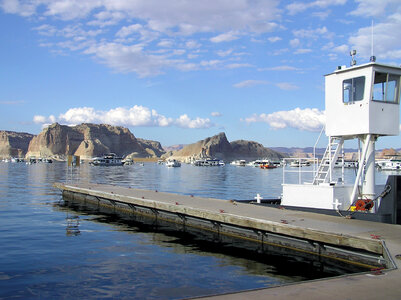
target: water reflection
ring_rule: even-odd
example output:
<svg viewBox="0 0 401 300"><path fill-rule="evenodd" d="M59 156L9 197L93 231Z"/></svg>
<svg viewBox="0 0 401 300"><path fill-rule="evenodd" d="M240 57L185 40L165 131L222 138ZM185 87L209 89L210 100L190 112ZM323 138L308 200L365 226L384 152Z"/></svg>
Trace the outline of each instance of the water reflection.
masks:
<svg viewBox="0 0 401 300"><path fill-rule="evenodd" d="M51 186L56 182L91 182L112 184L223 199L251 199L258 193L265 197L280 196L282 175L280 169L264 170L249 167L241 168L226 166L222 168L204 168L184 165L180 168L170 169L160 165L147 163L143 166L136 165L112 168L83 166L68 169L66 163L56 163L42 164L0 163L0 206L2 217L0 221L0 298L85 298L89 297L167 299L174 299L263 287L289 282L334 274L331 266L327 267L315 261L307 262L286 256L258 256L256 252L239 251L229 245L220 246L184 232L174 231L163 225L142 224L133 218L127 218L97 211L80 205L65 206L59 191ZM382 172L378 177L385 178Z"/></svg>

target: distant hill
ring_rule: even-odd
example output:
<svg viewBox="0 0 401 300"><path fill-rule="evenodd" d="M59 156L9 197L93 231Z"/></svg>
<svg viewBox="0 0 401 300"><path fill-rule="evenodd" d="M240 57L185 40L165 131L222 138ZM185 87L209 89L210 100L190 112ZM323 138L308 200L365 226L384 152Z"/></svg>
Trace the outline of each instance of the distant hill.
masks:
<svg viewBox="0 0 401 300"><path fill-rule="evenodd" d="M35 135L27 133L16 132L10 131L0 131L0 158L21 157L25 157L30 142Z"/></svg>
<svg viewBox="0 0 401 300"><path fill-rule="evenodd" d="M176 144L178 145L164 146L163 145L163 149L167 152L170 151L177 151L182 149L187 145L183 144Z"/></svg>
<svg viewBox="0 0 401 300"><path fill-rule="evenodd" d="M163 148L159 142L135 137L129 129L119 126L113 126L105 124L95 124L85 123L74 126L66 126L55 123L43 129L39 136L27 133L0 130L0 159L14 157L27 157L31 156L42 157L49 157L65 159L68 154L79 155L84 159L90 158L112 152L118 155L134 158L171 157L184 161L204 157L212 157L227 160L243 159L250 160L261 158L268 158L272 160L279 160L284 157L313 157L313 147L274 147L268 148L259 143L252 141L240 140L229 142L224 132L189 145L180 144ZM401 154L401 149L391 149L376 150L376 158L387 158L391 156ZM357 149L347 148L345 158L355 160L358 156ZM321 158L326 148L316 148L316 156Z"/></svg>
<svg viewBox="0 0 401 300"><path fill-rule="evenodd" d="M113 126L105 124L95 124L85 123L71 127L55 123L47 127L30 141L26 156L47 157L57 157L64 158L68 155L78 155L85 159L90 158L108 153L115 153L120 156L139 157L153 157L163 153L160 143L138 139L126 128L118 126Z"/></svg>
<svg viewBox="0 0 401 300"><path fill-rule="evenodd" d="M279 160L285 156L283 154L265 147L257 142L241 140L237 141L229 142L224 132L223 132L216 135L186 146L179 150L171 153L171 158L183 161L188 161L196 159L208 157L226 160L244 159L251 160L261 158L268 158L274 160Z"/></svg>

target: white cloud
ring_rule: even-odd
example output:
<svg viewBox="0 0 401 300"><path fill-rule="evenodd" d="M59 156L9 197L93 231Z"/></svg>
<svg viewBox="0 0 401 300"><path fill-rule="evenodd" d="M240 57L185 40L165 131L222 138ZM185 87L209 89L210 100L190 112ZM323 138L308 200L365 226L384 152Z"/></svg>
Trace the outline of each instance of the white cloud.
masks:
<svg viewBox="0 0 401 300"><path fill-rule="evenodd" d="M379 59L385 60L388 59L400 59L401 57L401 35L401 13L397 13L390 15L380 23L374 24L373 29L373 38L374 54ZM348 41L351 49L357 49L357 54L362 57L369 58L371 54L371 45L372 29L369 25L368 27L359 28L355 36L351 36Z"/></svg>
<svg viewBox="0 0 401 300"><path fill-rule="evenodd" d="M246 68L253 67L253 65L246 63L231 63L233 64L228 64L226 67L226 68L231 69L242 68Z"/></svg>
<svg viewBox="0 0 401 300"><path fill-rule="evenodd" d="M280 71L297 71L301 69L295 67L286 65L282 65L282 66L273 67L269 68L264 68L263 70Z"/></svg>
<svg viewBox="0 0 401 300"><path fill-rule="evenodd" d="M193 49L201 47L201 44L199 43L195 40L190 40L185 43L186 48L191 49Z"/></svg>
<svg viewBox="0 0 401 300"><path fill-rule="evenodd" d="M157 46L162 47L164 47L169 48L173 46L174 42L172 40L168 39L162 39L157 45Z"/></svg>
<svg viewBox="0 0 401 300"><path fill-rule="evenodd" d="M325 122L325 116L324 112L314 108L312 109L308 108L304 109L296 108L294 110L286 111L280 111L269 114L265 114L263 113L259 115L255 114L245 119L245 122L250 123L261 122L269 124L273 129L293 128L306 131L319 131L324 126Z"/></svg>
<svg viewBox="0 0 401 300"><path fill-rule="evenodd" d="M293 84L286 82L282 82L274 84L281 89L284 90L295 90L299 88L299 87Z"/></svg>
<svg viewBox="0 0 401 300"><path fill-rule="evenodd" d="M382 15L388 10L390 10L394 8L396 9L400 6L400 1L398 0L382 0L380 1L380 5L378 5L379 3L375 0L356 0L354 1L358 3L357 9L350 13L353 15L368 17L377 17Z"/></svg>
<svg viewBox="0 0 401 300"><path fill-rule="evenodd" d="M212 111L211 116L216 117L220 117L223 115L219 112L213 112Z"/></svg>
<svg viewBox="0 0 401 300"><path fill-rule="evenodd" d="M133 24L129 26L125 26L120 29L116 34L117 37L126 37L136 32L138 32L143 29L143 26L140 24Z"/></svg>
<svg viewBox="0 0 401 300"><path fill-rule="evenodd" d="M204 119L198 117L198 118L192 120L185 114L184 114L174 121L174 124L179 127L185 128L189 128L193 129L198 128L209 128L213 126L212 122L208 118Z"/></svg>
<svg viewBox="0 0 401 300"><path fill-rule="evenodd" d="M183 49L201 49L204 43L219 43L231 41L243 36L255 37L262 33L270 32L280 27L273 21L280 18L279 0L206 0L202 1L182 0L139 0L133 1L111 0L28 0L24 1L12 0L2 0L0 7L4 12L29 17L35 21L37 33L42 35L39 44L48 48L52 53L68 55L68 50L91 55L97 62L101 62L117 72L135 72L139 77L154 76L164 73L167 69L194 70L203 67L204 62L214 61L207 49L181 57L179 61L167 57L172 53L161 53L157 47L172 48L176 42ZM200 62L197 66L184 60L195 58L196 54ZM174 51L172 55L183 54ZM221 50L215 48L214 53ZM241 62L242 67L247 62Z"/></svg>
<svg viewBox="0 0 401 300"><path fill-rule="evenodd" d="M211 60L207 61L202 61L200 62L200 66L209 68L214 67L215 67L221 64L223 62L220 60Z"/></svg>
<svg viewBox="0 0 401 300"><path fill-rule="evenodd" d="M293 53L296 54L304 54L312 52L312 49L308 49L302 48L303 49L298 49Z"/></svg>
<svg viewBox="0 0 401 300"><path fill-rule="evenodd" d="M155 126L159 127L176 126L183 128L208 128L215 125L209 120L211 119L198 117L194 119L190 118L185 114L176 119L168 117L158 114L156 110L147 108L147 107L136 105L130 108L119 107L111 109L107 111L96 110L91 107L84 107L72 108L61 114L57 118L52 115L48 117L37 115L34 116L33 121L38 124L41 124L58 122L69 125L76 125L82 123L104 123L117 126L131 126L135 127L140 126Z"/></svg>
<svg viewBox="0 0 401 300"><path fill-rule="evenodd" d="M223 57L225 57L231 54L232 54L233 50L234 49L230 49L226 50L219 50L216 52L218 56Z"/></svg>
<svg viewBox="0 0 401 300"><path fill-rule="evenodd" d="M274 36L276 37L269 37L268 40L269 41L272 43L278 42L279 41L283 39L280 37Z"/></svg>
<svg viewBox="0 0 401 300"><path fill-rule="evenodd" d="M33 118L33 122L37 124L46 123L47 121L46 122L47 118L45 116L39 115L35 115Z"/></svg>
<svg viewBox="0 0 401 300"><path fill-rule="evenodd" d="M291 40L290 41L289 43L291 47L298 47L300 44L300 40L297 38Z"/></svg>
<svg viewBox="0 0 401 300"><path fill-rule="evenodd" d="M269 81L261 80L246 80L241 82L240 82L233 85L235 88L239 88L250 87L258 85L267 85L271 83Z"/></svg>
<svg viewBox="0 0 401 300"><path fill-rule="evenodd" d="M87 54L93 55L103 63L107 65L113 69L123 73L133 72L137 73L140 77L145 77L158 75L163 73L163 69L169 66L173 66L178 67L180 61L170 60L166 56L147 53L144 49L144 45L140 44L129 45L125 45L118 43L106 43L100 44L93 45L83 52Z"/></svg>
<svg viewBox="0 0 401 300"><path fill-rule="evenodd" d="M238 33L236 32L231 31L229 32L220 34L220 35L210 38L210 41L214 43L226 42L238 39Z"/></svg>
<svg viewBox="0 0 401 300"><path fill-rule="evenodd" d="M17 0L4 0L0 3L0 7L7 13L11 13L20 15L26 17L28 17L34 14L35 14L38 3L33 2L23 3Z"/></svg>
<svg viewBox="0 0 401 300"><path fill-rule="evenodd" d="M344 53L349 53L349 46L344 44L333 48L332 50L335 52L343 54Z"/></svg>
<svg viewBox="0 0 401 300"><path fill-rule="evenodd" d="M286 10L287 9L289 14L292 15L296 15L294 14L300 13L310 8L324 8L328 7L332 5L343 5L348 1L346 0L318 0L307 3L299 2L294 2L286 6Z"/></svg>
<svg viewBox="0 0 401 300"><path fill-rule="evenodd" d="M307 38L316 39L320 37L320 36L327 37L332 36L328 31L326 27L324 25L323 27L314 29L302 29L294 30L293 33L295 37L300 38Z"/></svg>

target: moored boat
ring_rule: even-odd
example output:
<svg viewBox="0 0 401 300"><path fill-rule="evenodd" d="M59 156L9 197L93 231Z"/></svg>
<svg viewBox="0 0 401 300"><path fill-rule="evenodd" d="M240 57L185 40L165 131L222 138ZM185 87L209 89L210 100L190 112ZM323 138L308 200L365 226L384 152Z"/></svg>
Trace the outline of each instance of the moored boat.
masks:
<svg viewBox="0 0 401 300"><path fill-rule="evenodd" d="M231 165L240 166L246 166L246 160L235 160L230 163Z"/></svg>
<svg viewBox="0 0 401 300"><path fill-rule="evenodd" d="M166 167L181 167L181 163L178 161L174 159L170 160L167 160L166 165L165 163Z"/></svg>
<svg viewBox="0 0 401 300"><path fill-rule="evenodd" d="M223 160L207 158L203 159L201 159L195 160L192 164L195 166L224 166L225 164Z"/></svg>
<svg viewBox="0 0 401 300"><path fill-rule="evenodd" d="M123 164L122 158L113 153L108 153L110 154L106 154L101 157L95 157L90 164L94 166L122 166Z"/></svg>

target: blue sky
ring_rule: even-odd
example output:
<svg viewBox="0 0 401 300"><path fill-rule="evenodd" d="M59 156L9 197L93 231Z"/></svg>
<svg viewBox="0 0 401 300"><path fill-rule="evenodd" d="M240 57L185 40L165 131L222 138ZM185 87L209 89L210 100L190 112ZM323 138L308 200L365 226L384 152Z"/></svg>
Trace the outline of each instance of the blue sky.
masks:
<svg viewBox="0 0 401 300"><path fill-rule="evenodd" d="M205 0L201 1L171 0L86 0L0 0L0 129L38 134L45 125L55 122L72 126L83 122L104 123L128 127L135 136L160 141L164 146L191 143L224 131L230 141L239 139L254 140L266 146L313 146L324 122L324 75L330 73L339 65L349 65L351 49L357 49L356 61L360 64L368 62L371 52L371 26L373 20L374 50L378 63L401 65L401 0L336 0L298 1L256 0ZM377 147L401 147L401 139L397 137L380 138Z"/></svg>

